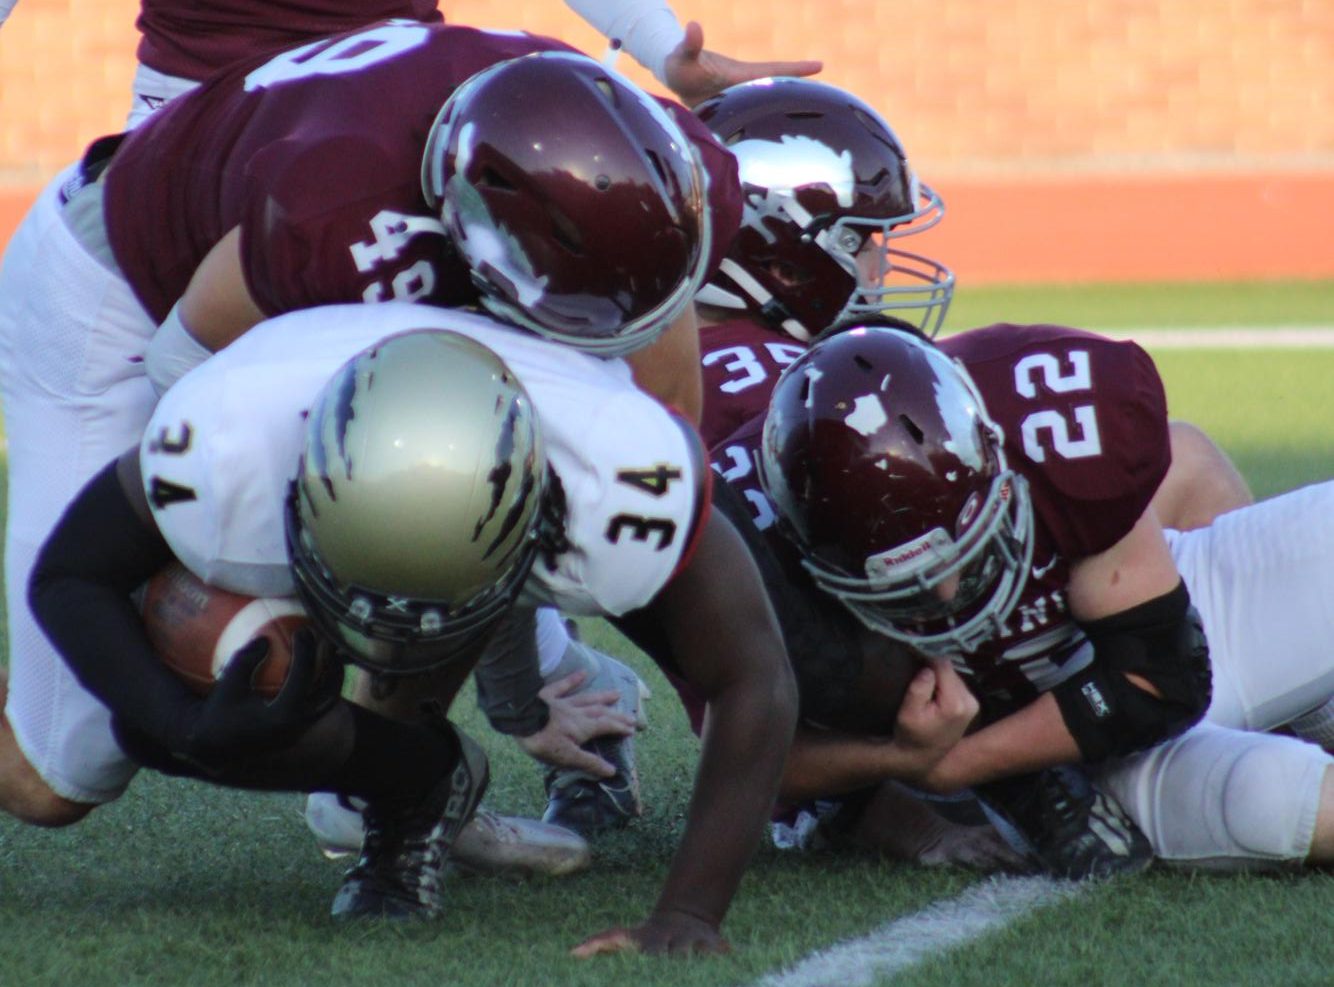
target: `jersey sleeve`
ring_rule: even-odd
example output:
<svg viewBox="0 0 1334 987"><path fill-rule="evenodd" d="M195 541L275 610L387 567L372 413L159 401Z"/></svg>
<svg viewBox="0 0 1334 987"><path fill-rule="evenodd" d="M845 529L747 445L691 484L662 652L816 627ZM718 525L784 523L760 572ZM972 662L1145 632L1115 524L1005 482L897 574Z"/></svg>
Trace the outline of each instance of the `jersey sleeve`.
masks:
<svg viewBox="0 0 1334 987"><path fill-rule="evenodd" d="M701 361L704 392L704 405L700 433L710 449L750 420L765 413L771 393L784 368L806 351L802 344L751 320L742 318L703 327L700 332Z"/></svg>
<svg viewBox="0 0 1334 987"><path fill-rule="evenodd" d="M964 360L979 386L989 413L1003 428L1009 464L1028 479L1035 511L1060 554L1071 560L1100 553L1124 537L1147 508L1170 464L1167 406L1162 382L1149 355L1137 344L1055 326L998 326L976 331L984 345L968 348Z"/></svg>
<svg viewBox="0 0 1334 987"><path fill-rule="evenodd" d="M740 227L743 201L736 158L720 144L705 124L693 113L678 103L664 99L659 99L695 147L708 181L707 195L711 221L711 240L708 276L712 276L727 253Z"/></svg>
<svg viewBox="0 0 1334 987"><path fill-rule="evenodd" d="M577 448L551 460L564 498L566 549L536 563L534 595L571 613L618 616L645 605L664 587L689 556L690 549L707 513L710 478L699 439L689 426L640 392L618 396L602 406Z"/></svg>
<svg viewBox="0 0 1334 987"><path fill-rule="evenodd" d="M140 448L141 474L154 522L178 559L203 581L231 591L256 596L281 596L293 593L283 532L282 512L287 480L279 464L296 464L303 434L299 418L293 418L285 429L266 424L254 413L264 391L218 374L197 372L184 378L164 395L147 427ZM228 392L244 395L244 400L226 400Z"/></svg>
<svg viewBox="0 0 1334 987"><path fill-rule="evenodd" d="M366 137L334 137L314 142L295 137L275 142L252 159L243 192L241 255L246 285L259 307L268 315L334 302L422 301L448 306L470 304L476 297L465 267L450 244L439 221L429 214L419 190L417 166L409 168L399 152ZM357 195L329 196L329 188L358 189Z"/></svg>

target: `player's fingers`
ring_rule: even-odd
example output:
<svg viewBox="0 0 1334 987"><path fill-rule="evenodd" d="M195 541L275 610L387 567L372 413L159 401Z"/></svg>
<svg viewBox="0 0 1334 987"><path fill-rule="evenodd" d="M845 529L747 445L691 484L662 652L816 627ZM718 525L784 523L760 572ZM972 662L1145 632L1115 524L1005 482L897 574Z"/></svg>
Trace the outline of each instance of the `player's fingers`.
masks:
<svg viewBox="0 0 1334 987"><path fill-rule="evenodd" d="M309 628L299 628L292 636L292 653L287 674L275 702L284 705L305 694L315 679L318 667L318 650Z"/></svg>
<svg viewBox="0 0 1334 987"><path fill-rule="evenodd" d="M587 958L597 955L638 950L638 944L629 931L623 928L614 928L591 937L570 950L570 955L577 958Z"/></svg>
<svg viewBox="0 0 1334 987"><path fill-rule="evenodd" d="M679 46L679 53L686 59L697 59L704 46L704 37L702 25L695 21L691 21L686 24L684 36Z"/></svg>
<svg viewBox="0 0 1334 987"><path fill-rule="evenodd" d="M943 661L935 665L937 680L937 692L938 702L949 712L956 715L971 715L976 713L979 707L978 701L962 678L949 662Z"/></svg>
<svg viewBox="0 0 1334 987"><path fill-rule="evenodd" d="M905 696L905 703L911 700L915 705L920 705L930 701L936 692L938 677L934 668L929 665L925 665L917 671L909 682Z"/></svg>
<svg viewBox="0 0 1334 987"><path fill-rule="evenodd" d="M620 698L620 693L615 690L600 690L602 691L580 693L569 697L568 701L571 705L579 707L601 707L610 709L615 707Z"/></svg>
<svg viewBox="0 0 1334 987"><path fill-rule="evenodd" d="M250 683L259 665L267 658L270 648L270 643L267 637L262 636L254 639L233 653L217 682L213 691L219 700L231 700L240 698L250 692Z"/></svg>
<svg viewBox="0 0 1334 987"><path fill-rule="evenodd" d="M563 698L578 689L585 681L587 674L583 671L577 671L545 685L538 695L547 700L557 698Z"/></svg>
<svg viewBox="0 0 1334 987"><path fill-rule="evenodd" d="M572 744L567 753L561 759L563 766L586 773L595 777L604 779L612 777L615 773L615 769L613 765L599 756Z"/></svg>

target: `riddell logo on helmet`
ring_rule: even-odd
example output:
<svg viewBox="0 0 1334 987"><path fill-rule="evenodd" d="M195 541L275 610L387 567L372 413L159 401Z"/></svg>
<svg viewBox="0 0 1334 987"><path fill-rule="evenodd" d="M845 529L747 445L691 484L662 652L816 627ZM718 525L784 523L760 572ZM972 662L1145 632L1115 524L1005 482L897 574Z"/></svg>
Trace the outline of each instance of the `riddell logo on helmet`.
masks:
<svg viewBox="0 0 1334 987"><path fill-rule="evenodd" d="M936 528L917 539L868 558L866 562L867 574L873 577L884 575L897 568L928 556L935 560L943 560L945 548L952 542L944 529Z"/></svg>

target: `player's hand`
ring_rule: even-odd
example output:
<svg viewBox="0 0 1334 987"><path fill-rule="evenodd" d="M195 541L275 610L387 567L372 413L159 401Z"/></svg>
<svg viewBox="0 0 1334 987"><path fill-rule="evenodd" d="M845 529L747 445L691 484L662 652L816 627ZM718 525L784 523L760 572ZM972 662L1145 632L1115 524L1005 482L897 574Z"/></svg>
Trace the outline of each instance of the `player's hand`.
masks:
<svg viewBox="0 0 1334 987"><path fill-rule="evenodd" d="M588 958L596 955L625 952L640 952L652 955L686 956L729 953L732 947L713 924L690 914L679 912L655 912L646 922L633 928L617 927L598 933L571 950L571 955L578 958Z"/></svg>
<svg viewBox="0 0 1334 987"><path fill-rule="evenodd" d="M550 710L547 725L539 732L517 740L529 755L549 765L583 771L597 778L611 778L615 773L614 766L597 755L582 749L581 745L594 738L606 735L621 737L631 735L635 729L635 718L616 709L621 694L616 690L576 693L586 679L586 673L579 671L546 685L539 694Z"/></svg>
<svg viewBox="0 0 1334 987"><path fill-rule="evenodd" d="M684 39L667 57L664 64L664 82L686 105L692 107L724 89L746 81L773 76L811 76L822 70L822 62L813 60L750 62L741 61L704 49L703 29L698 22L692 21L686 25Z"/></svg>
<svg viewBox="0 0 1334 987"><path fill-rule="evenodd" d="M979 711L979 704L959 675L946 660L921 667L909 683L897 716L893 744L911 753L918 768L918 778L924 778L954 746L964 734Z"/></svg>
<svg viewBox="0 0 1334 987"><path fill-rule="evenodd" d="M258 638L237 651L200 707L188 735L186 756L200 767L216 772L239 760L287 746L333 705L340 693L342 683L341 664L334 649L309 628L300 628L293 634L292 659L282 688L270 699L250 689L253 675L270 650L268 638Z"/></svg>

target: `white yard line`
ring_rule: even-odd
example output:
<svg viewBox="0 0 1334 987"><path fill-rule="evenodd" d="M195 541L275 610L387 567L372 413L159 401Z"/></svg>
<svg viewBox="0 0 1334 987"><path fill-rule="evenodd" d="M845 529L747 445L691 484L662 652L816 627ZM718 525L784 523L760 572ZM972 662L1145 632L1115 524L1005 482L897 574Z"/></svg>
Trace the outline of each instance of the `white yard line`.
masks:
<svg viewBox="0 0 1334 987"><path fill-rule="evenodd" d="M1080 892L1080 885L1038 877L996 877L975 884L953 899L937 902L916 913L891 922L862 937L816 952L791 968L766 976L755 987L866 987L947 950L963 946L1038 909L1074 895Z"/></svg>
<svg viewBox="0 0 1334 987"><path fill-rule="evenodd" d="M1185 329L1104 330L1104 334L1113 338L1134 340L1147 349L1191 349L1195 348L1244 349L1321 349L1334 348L1334 327L1312 326L1308 327L1274 327L1270 328L1230 327Z"/></svg>

